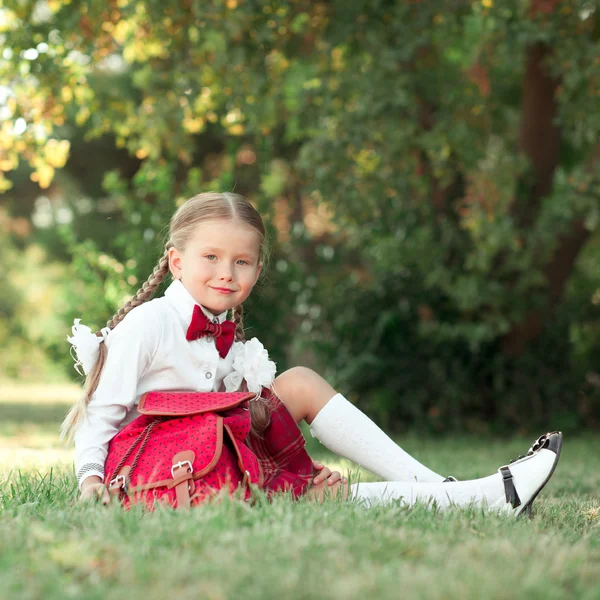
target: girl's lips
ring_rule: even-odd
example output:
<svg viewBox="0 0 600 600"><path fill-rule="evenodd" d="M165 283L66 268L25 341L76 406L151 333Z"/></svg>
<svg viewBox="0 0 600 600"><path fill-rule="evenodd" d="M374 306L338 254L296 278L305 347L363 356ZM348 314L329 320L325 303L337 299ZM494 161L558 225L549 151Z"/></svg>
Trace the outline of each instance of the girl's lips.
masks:
<svg viewBox="0 0 600 600"><path fill-rule="evenodd" d="M224 288L218 288L214 287L216 288L211 288L219 292L228 294L233 293L233 290L228 289Z"/></svg>

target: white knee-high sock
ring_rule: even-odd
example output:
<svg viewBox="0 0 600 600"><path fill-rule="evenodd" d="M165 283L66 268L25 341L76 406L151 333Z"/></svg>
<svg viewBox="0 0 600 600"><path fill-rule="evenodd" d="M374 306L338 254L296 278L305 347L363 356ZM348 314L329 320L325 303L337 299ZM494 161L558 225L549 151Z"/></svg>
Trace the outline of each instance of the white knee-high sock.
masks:
<svg viewBox="0 0 600 600"><path fill-rule="evenodd" d="M353 484L351 488L351 496L368 508L377 505L385 505L395 500L411 507L416 502L435 502L438 507L461 506L473 505L515 514L512 504L507 501L503 477L499 472L490 476L474 480L447 483L369 482ZM543 449L509 465L514 490L518 496L522 507L526 506L545 484L552 474L557 460L555 452L547 449Z"/></svg>
<svg viewBox="0 0 600 600"><path fill-rule="evenodd" d="M362 503L367 508L379 505L384 505L397 501L408 506L414 505L417 501L426 502L434 502L439 508L446 508L450 506L465 506L472 504L476 506L503 507L505 503L505 494L501 475L497 473L488 477L476 480L446 483L374 482L359 483L351 485L351 497Z"/></svg>
<svg viewBox="0 0 600 600"><path fill-rule="evenodd" d="M340 394L336 394L319 412L310 425L312 435L333 452L355 462L385 479L392 481L423 482L442 482L444 477L432 471L413 458L389 438L375 423Z"/></svg>

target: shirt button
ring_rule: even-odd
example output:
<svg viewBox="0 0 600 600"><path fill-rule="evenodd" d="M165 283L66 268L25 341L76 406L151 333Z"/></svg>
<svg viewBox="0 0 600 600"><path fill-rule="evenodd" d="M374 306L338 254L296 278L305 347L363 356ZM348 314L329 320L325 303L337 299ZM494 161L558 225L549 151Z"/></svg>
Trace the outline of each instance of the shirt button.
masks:
<svg viewBox="0 0 600 600"><path fill-rule="evenodd" d="M211 379L212 378L212 374L211 372L207 372L205 375L205 376L207 379Z"/></svg>

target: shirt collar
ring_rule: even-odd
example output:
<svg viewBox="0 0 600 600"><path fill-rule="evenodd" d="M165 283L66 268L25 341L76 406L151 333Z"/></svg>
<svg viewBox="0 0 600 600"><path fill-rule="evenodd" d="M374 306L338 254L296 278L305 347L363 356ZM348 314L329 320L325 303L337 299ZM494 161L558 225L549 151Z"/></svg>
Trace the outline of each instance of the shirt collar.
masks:
<svg viewBox="0 0 600 600"><path fill-rule="evenodd" d="M192 317L194 308L197 303L180 280L174 280L166 290L164 295L186 322L190 321ZM206 317L212 322L216 318L219 324L223 323L226 319L227 315L227 310L217 315L215 315L203 306L199 305Z"/></svg>

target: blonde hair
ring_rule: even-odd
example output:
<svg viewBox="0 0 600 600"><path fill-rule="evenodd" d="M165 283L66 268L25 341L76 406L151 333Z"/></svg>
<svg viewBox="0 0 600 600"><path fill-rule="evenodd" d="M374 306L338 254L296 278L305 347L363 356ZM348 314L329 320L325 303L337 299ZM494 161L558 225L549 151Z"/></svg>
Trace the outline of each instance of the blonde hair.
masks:
<svg viewBox="0 0 600 600"><path fill-rule="evenodd" d="M136 293L107 323L107 327L112 330L119 324L132 309L150 300L169 271L168 249L174 247L180 251L184 250L195 228L199 223L210 220L239 220L255 230L260 239L260 255L259 262L264 264L268 256L266 230L261 216L247 199L239 194L229 193L208 192L197 195L188 200L175 212L170 221L169 236L163 253L150 276ZM75 432L85 417L88 405L98 385L106 359L107 351L105 343L100 343L98 359L86 379L82 396L70 410L61 426L61 437L72 439ZM250 403L253 433L260 434L269 424L271 409L270 401L260 398ZM243 325L243 307L241 304L233 308L233 320L235 324L235 341L245 341ZM96 336L102 337L102 333L97 331Z"/></svg>

